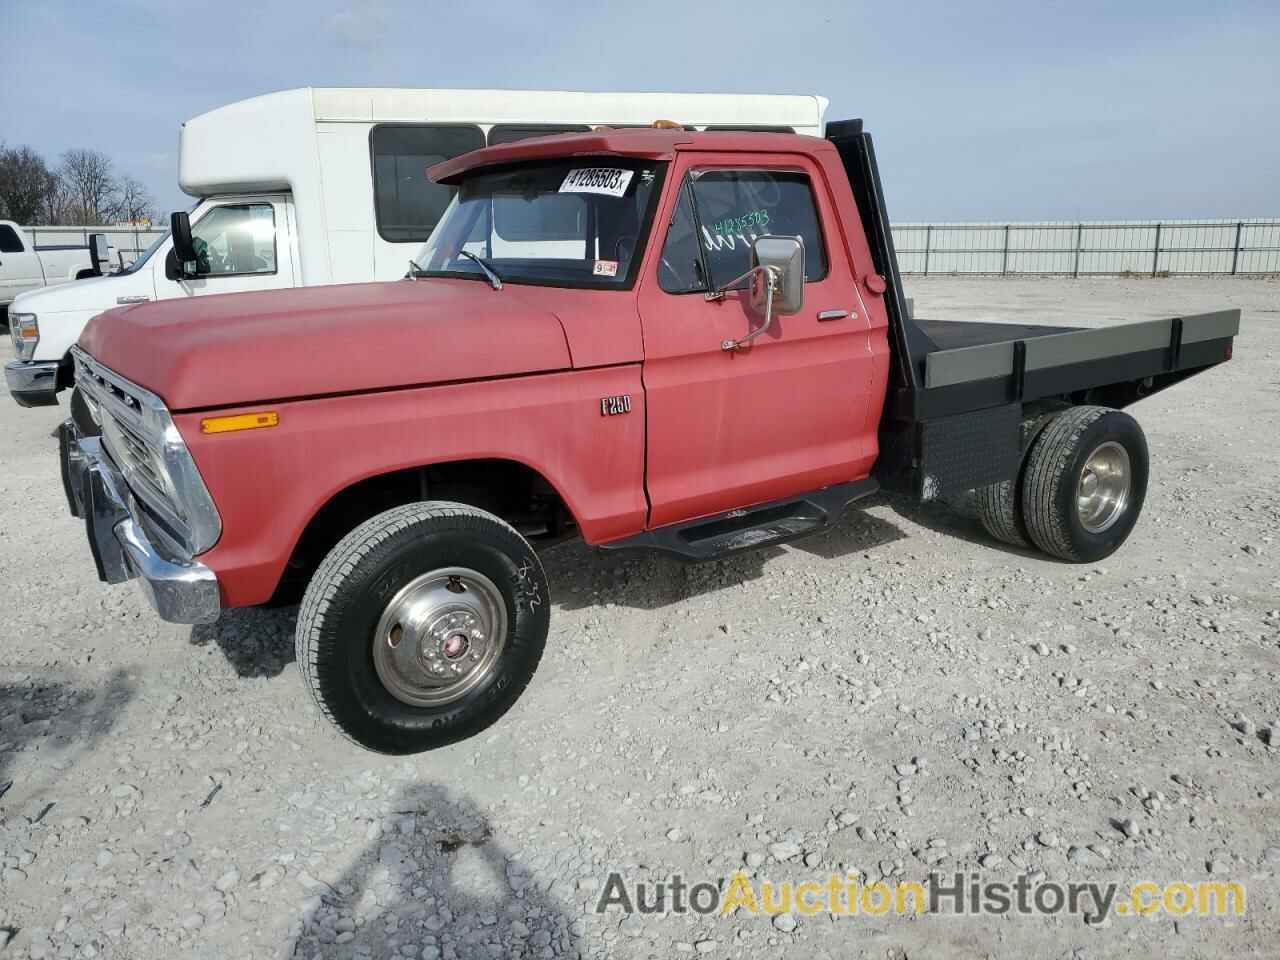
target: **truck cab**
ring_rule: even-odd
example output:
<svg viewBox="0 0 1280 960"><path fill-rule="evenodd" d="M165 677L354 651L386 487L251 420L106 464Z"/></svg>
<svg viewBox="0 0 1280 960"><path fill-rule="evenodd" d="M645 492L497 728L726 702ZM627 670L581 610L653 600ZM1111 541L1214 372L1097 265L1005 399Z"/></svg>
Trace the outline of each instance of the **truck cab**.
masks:
<svg viewBox="0 0 1280 960"><path fill-rule="evenodd" d="M871 139L856 120L829 125L827 139L788 134L605 130L494 146L434 165L430 177L456 193L401 282L282 291L128 307L92 321L72 354L101 436L63 424L60 454L69 506L85 523L99 575L110 583L137 579L163 618L190 623L300 592L296 660L318 706L349 738L375 751L414 752L465 738L499 719L533 675L549 632L551 596L538 551L571 535L608 550L658 550L695 563L807 535L832 524L849 505L884 487L923 500L974 490L991 536L1071 562L1095 562L1120 548L1135 527L1147 486L1150 458L1141 429L1124 407L1230 358L1240 315L1234 310L1090 330L983 324L934 324L907 314Z"/></svg>
<svg viewBox="0 0 1280 960"><path fill-rule="evenodd" d="M60 284L92 275L95 271L88 245L36 245L21 226L12 221L0 220L0 314L20 295L29 291Z"/></svg>

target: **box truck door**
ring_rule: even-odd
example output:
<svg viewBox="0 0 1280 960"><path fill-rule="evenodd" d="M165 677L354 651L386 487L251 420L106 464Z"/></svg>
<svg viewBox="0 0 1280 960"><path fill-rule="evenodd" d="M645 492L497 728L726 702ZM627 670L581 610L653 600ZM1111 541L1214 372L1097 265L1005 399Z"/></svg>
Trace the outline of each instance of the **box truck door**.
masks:
<svg viewBox="0 0 1280 960"><path fill-rule="evenodd" d="M292 287L294 283L293 245L286 197L254 197L221 199L209 205L192 224L191 233L197 252L197 277L170 279L163 259L153 265L157 295L161 299Z"/></svg>

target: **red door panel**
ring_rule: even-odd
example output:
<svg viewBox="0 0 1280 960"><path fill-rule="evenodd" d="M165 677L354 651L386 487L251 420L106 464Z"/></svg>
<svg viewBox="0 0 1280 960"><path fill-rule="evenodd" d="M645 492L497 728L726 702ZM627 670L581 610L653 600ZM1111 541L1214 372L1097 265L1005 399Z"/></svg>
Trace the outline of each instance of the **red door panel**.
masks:
<svg viewBox="0 0 1280 960"><path fill-rule="evenodd" d="M739 338L761 322L746 307L745 293L731 292L723 300L708 302L702 293L672 294L661 289L657 277L667 227L675 211L678 191L670 191L659 216L638 292L645 351L643 374L648 418L646 468L651 528L780 498L867 476L877 453L875 425L866 414L877 367L865 310L860 299L825 181L815 165L802 156L685 154L672 168L673 182L682 182L689 168L782 168L809 174L825 241L828 271L824 279L806 284L803 308L792 316L775 317L772 329L742 351L723 351L721 341ZM819 314L841 313L842 319L819 320Z"/></svg>

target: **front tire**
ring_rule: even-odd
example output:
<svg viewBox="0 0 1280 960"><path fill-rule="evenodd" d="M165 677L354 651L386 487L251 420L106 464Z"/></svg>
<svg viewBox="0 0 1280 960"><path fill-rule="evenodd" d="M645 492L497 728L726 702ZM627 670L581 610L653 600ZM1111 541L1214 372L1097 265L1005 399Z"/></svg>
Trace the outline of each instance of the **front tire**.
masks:
<svg viewBox="0 0 1280 960"><path fill-rule="evenodd" d="M1137 521L1145 498L1149 473L1149 451L1139 423L1121 411L1095 406L1079 406L1063 411L1050 419L1028 453L1022 484L1022 511L1027 534L1040 549L1058 558L1074 562L1094 562L1109 556L1125 542Z"/></svg>
<svg viewBox="0 0 1280 960"><path fill-rule="evenodd" d="M538 666L549 628L549 589L543 568L529 543L500 518L468 505L425 501L395 508L364 522L344 538L325 558L305 591L296 633L297 658L305 683L324 715L355 743L378 752L396 754L421 752L471 736L498 720L520 695Z"/></svg>

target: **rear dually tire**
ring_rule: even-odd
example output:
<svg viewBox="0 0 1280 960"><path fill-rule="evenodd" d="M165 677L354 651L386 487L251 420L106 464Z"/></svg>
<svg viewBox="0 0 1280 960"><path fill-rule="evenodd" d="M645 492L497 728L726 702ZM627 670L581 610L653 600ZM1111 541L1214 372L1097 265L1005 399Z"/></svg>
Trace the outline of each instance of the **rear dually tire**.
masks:
<svg viewBox="0 0 1280 960"><path fill-rule="evenodd" d="M1018 471L1013 478L978 488L974 492L974 501L977 517L989 535L1003 543L1022 548L1034 548L1023 522L1021 497L1023 476L1029 449L1043 427L1051 418L1053 414L1040 414L1023 419L1020 428L1020 457Z"/></svg>
<svg viewBox="0 0 1280 960"><path fill-rule="evenodd" d="M1028 454L1021 487L1023 520L1030 539L1043 551L1070 562L1094 562L1109 556L1125 542L1137 521L1145 498L1149 474L1149 453L1143 430L1131 416L1118 410L1095 406L1077 406L1058 413L1046 424Z"/></svg>

